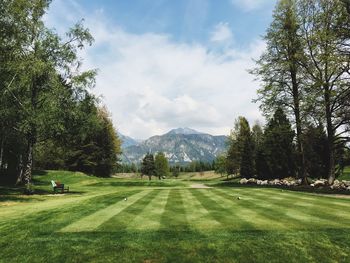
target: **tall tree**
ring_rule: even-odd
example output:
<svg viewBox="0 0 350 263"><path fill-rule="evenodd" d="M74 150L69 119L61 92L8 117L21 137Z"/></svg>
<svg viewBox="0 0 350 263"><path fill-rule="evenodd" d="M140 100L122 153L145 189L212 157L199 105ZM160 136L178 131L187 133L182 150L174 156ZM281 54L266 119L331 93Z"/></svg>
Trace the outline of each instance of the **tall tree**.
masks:
<svg viewBox="0 0 350 263"><path fill-rule="evenodd" d="M306 95L303 80L303 69L300 65L304 58L302 44L302 40L299 35L300 33L300 23L297 14L296 0L282 0L278 2L273 15L273 21L267 31L265 38L267 45L266 51L257 62L257 68L252 71L262 82L263 86L258 91L259 97L258 99L261 103L261 107L268 116L272 112L279 107L283 107L286 111L290 112L293 117L296 129L296 134L299 165L299 175L307 184L305 165L305 159L302 129L303 125L302 121L303 109L303 100L306 101Z"/></svg>
<svg viewBox="0 0 350 263"><path fill-rule="evenodd" d="M43 17L51 1L47 0L33 0L29 1L21 0L5 0L6 16L1 22L7 24L7 28L13 27L9 39L12 44L11 57L5 65L9 76L4 83L4 93L13 100L20 117L15 128L25 141L25 147L22 160L23 164L17 182L28 185L31 183L33 159L33 151L37 142L48 138L61 130L60 123L55 121L55 117L60 117L57 113L61 107L61 100L64 88L61 80L70 84L71 90L79 96L88 86L94 85L95 71L80 72L79 68L81 64L77 55L77 51L83 48L85 44L91 44L93 39L88 30L78 23L67 33L64 40L53 31L45 27Z"/></svg>
<svg viewBox="0 0 350 263"><path fill-rule="evenodd" d="M305 77L309 82L309 93L311 93L317 98L319 111L321 116L324 120L327 132L327 150L329 153L328 180L329 184L333 184L336 173L336 154L337 148L344 144L344 140L349 140L349 137L341 136L347 132L342 130L343 126L349 123L348 113L349 105L350 87L348 83L350 70L349 42L349 38L340 38L338 29L346 26L349 22L349 17L346 7L342 1L338 0L331 1L327 0L319 0L315 1L305 0L299 0L298 12L301 22L301 35L305 42L304 48L305 58L301 64L305 70Z"/></svg>
<svg viewBox="0 0 350 263"><path fill-rule="evenodd" d="M229 140L229 147L227 155L227 165L228 173L235 174L239 172L242 177L250 178L254 176L253 153L253 143L252 136L249 124L245 117L240 117L236 120L235 127L231 132Z"/></svg>
<svg viewBox="0 0 350 263"><path fill-rule="evenodd" d="M262 154L263 160L266 164L263 163L262 166L266 165L269 173L269 178L276 178L295 177L294 149L293 140L294 136L294 132L288 119L282 109L277 109L272 119L271 118L266 127L264 135L263 152ZM266 175L266 171L262 172L267 176Z"/></svg>
<svg viewBox="0 0 350 263"><path fill-rule="evenodd" d="M156 175L155 174L155 167L154 158L153 154L149 153L147 153L143 159L141 166L141 173L149 177L149 180L151 180L152 176Z"/></svg>
<svg viewBox="0 0 350 263"><path fill-rule="evenodd" d="M159 181L162 177L163 176L167 176L169 173L169 165L168 160L164 154L165 153L160 152L156 154L154 164L155 162L155 174L159 179Z"/></svg>

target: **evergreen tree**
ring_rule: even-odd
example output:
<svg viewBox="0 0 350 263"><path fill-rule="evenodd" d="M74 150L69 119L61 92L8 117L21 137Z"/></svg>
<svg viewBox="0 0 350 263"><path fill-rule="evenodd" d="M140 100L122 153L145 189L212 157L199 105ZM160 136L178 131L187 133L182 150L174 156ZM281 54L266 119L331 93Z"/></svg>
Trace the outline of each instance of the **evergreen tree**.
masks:
<svg viewBox="0 0 350 263"><path fill-rule="evenodd" d="M168 161L164 154L165 153L160 152L156 154L154 164L155 162L155 174L159 179L159 181L162 177L163 176L167 176L169 172L169 166Z"/></svg>
<svg viewBox="0 0 350 263"><path fill-rule="evenodd" d="M295 162L294 158L295 154L294 146L293 144L294 132L291 127L290 123L282 109L277 109L272 119L268 123L265 130L264 134L263 153L259 153L259 157L261 162L262 162L261 166L265 166L264 162L266 161L267 166L270 178L283 178L288 177L295 176ZM261 173L266 177L267 170Z"/></svg>
<svg viewBox="0 0 350 263"><path fill-rule="evenodd" d="M150 181L153 175L154 176L156 171L155 170L155 165L154 158L153 154L149 153L147 153L143 159L141 166L141 170L142 174L148 176L149 178Z"/></svg>
<svg viewBox="0 0 350 263"><path fill-rule="evenodd" d="M250 178L254 176L253 150L254 150L252 135L248 121L243 117L239 117L236 122L234 130L232 130L229 140L229 147L227 155L227 167L228 173L233 174L237 174L239 170L240 176Z"/></svg>
<svg viewBox="0 0 350 263"><path fill-rule="evenodd" d="M306 165L308 176L314 178L327 178L328 164L327 139L327 135L325 132L324 128L321 124L316 127L312 125L307 126L304 134L305 146L306 146L305 151L306 161L307 159Z"/></svg>

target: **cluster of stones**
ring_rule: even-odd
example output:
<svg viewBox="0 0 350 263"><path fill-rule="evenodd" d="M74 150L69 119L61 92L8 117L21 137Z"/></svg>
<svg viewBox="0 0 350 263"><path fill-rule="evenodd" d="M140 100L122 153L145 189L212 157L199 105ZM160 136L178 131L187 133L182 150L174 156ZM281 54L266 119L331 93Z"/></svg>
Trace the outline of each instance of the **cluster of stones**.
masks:
<svg viewBox="0 0 350 263"><path fill-rule="evenodd" d="M296 180L292 178L279 179L269 180L261 180L253 178L248 179L244 178L240 180L240 184L244 185L247 184L252 184L264 186L285 186L289 187L301 185L302 184L302 180L300 179ZM343 181L335 180L333 185L330 186L331 189L338 190L345 190L350 191L350 181ZM310 187L319 188L321 188L328 187L328 183L326 179L321 179L313 181L310 185Z"/></svg>

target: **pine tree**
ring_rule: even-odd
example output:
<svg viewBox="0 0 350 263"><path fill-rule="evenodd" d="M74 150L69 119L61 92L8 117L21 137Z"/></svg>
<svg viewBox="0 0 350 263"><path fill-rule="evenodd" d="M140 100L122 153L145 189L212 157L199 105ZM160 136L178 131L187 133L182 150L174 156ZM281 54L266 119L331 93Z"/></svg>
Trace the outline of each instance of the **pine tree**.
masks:
<svg viewBox="0 0 350 263"><path fill-rule="evenodd" d="M270 178L283 178L288 177L295 176L295 151L293 143L294 133L291 127L290 123L282 109L277 109L272 119L268 123L265 130L264 137L263 150L263 154L259 153L261 159L263 156L262 162L265 158Z"/></svg>
<svg viewBox="0 0 350 263"><path fill-rule="evenodd" d="M149 178L150 181L152 177L153 176L155 175L155 167L154 158L153 154L149 153L147 153L143 159L141 166L141 170L142 174L148 176Z"/></svg>
<svg viewBox="0 0 350 263"><path fill-rule="evenodd" d="M227 166L227 170L229 174L236 174L239 172L240 176L247 178L250 178L254 176L254 172L253 151L254 149L252 136L249 124L247 120L243 117L239 117L236 121L234 130L232 130L229 140L229 147L227 155L227 160L226 164Z"/></svg>

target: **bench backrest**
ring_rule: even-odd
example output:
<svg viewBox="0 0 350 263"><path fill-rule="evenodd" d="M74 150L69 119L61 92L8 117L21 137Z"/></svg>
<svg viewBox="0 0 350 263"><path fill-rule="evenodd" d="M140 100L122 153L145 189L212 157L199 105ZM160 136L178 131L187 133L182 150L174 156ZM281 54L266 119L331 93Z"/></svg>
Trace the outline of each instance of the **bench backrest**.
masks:
<svg viewBox="0 0 350 263"><path fill-rule="evenodd" d="M56 187L57 186L55 182L56 181L51 180L52 187Z"/></svg>

